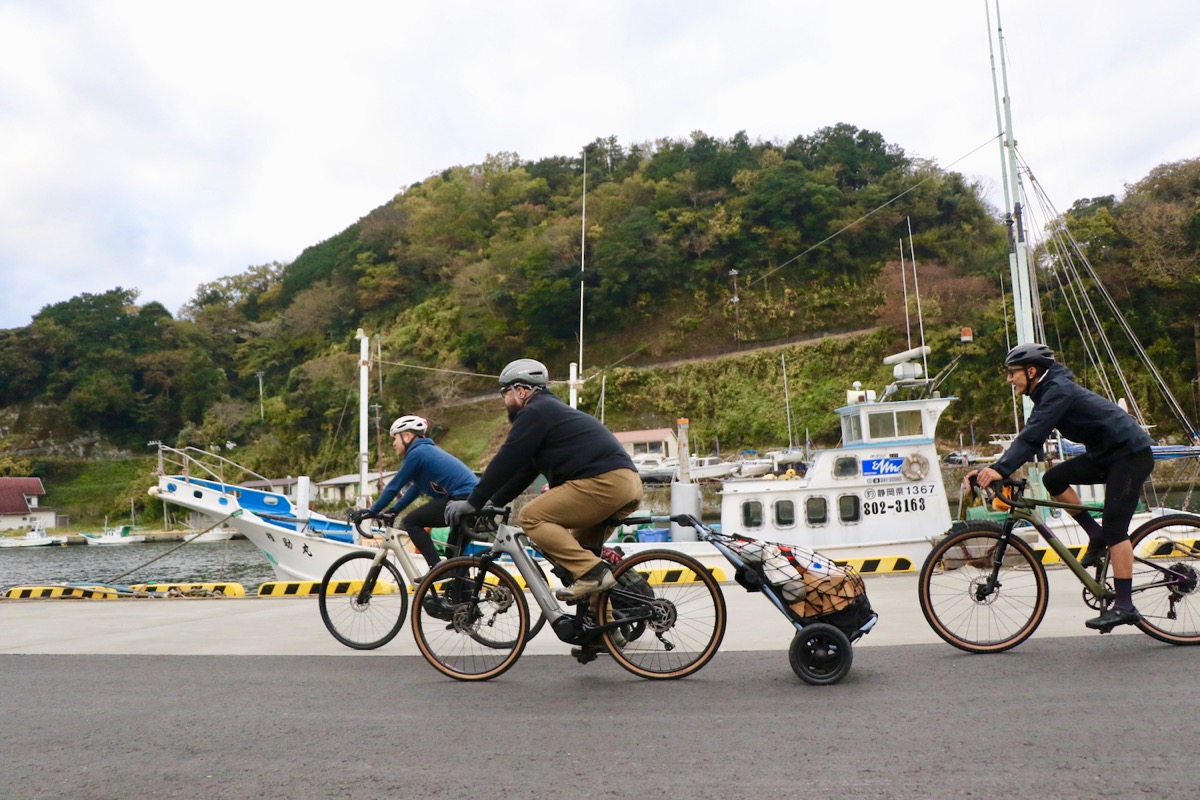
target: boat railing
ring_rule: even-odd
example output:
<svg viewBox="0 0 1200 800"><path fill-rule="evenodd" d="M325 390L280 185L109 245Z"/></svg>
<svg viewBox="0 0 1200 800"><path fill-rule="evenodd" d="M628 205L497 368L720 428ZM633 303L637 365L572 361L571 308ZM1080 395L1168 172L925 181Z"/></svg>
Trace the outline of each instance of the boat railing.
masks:
<svg viewBox="0 0 1200 800"><path fill-rule="evenodd" d="M267 478L237 463L218 454L195 447L173 448L160 443L158 447L157 475L161 476L169 474L179 474L185 478L206 476L223 485L230 486L250 480L258 480L269 483ZM233 473L233 480L227 480L225 476L227 468Z"/></svg>

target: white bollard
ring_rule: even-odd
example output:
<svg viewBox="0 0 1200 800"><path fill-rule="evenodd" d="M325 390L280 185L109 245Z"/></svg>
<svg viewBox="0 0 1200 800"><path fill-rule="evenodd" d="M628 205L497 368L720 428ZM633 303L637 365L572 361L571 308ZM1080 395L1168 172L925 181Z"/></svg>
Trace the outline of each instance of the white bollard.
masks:
<svg viewBox="0 0 1200 800"><path fill-rule="evenodd" d="M671 493L670 512L672 516L683 514L689 514L697 519L701 519L701 501L699 484L673 481L671 485ZM676 542L683 541L697 541L697 535L694 528L671 523L671 539Z"/></svg>

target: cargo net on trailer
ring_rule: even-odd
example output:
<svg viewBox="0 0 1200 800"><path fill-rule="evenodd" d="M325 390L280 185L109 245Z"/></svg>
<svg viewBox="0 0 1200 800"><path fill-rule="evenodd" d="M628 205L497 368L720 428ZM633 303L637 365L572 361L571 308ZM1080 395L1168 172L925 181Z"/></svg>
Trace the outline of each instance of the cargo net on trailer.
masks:
<svg viewBox="0 0 1200 800"><path fill-rule="evenodd" d="M837 564L832 560L805 548L757 540L735 534L722 537L726 546L740 557L761 582L771 585L784 602L791 616L803 624L821 622L833 625L848 634L858 630L870 618L871 610L862 578L851 566Z"/></svg>

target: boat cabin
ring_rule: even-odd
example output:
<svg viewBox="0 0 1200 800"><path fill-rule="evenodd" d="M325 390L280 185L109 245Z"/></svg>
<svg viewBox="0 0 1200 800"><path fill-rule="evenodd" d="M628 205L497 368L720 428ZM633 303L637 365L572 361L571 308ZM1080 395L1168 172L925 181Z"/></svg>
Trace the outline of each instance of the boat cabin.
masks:
<svg viewBox="0 0 1200 800"><path fill-rule="evenodd" d="M790 477L726 481L722 490L722 530L755 538L827 551L837 557L849 557L855 548L869 549L891 542L923 540L950 528L950 514L935 447L935 429L942 413L955 398L932 397L919 399L877 401L873 392L861 392L857 387L848 394L849 404L836 410L841 422L842 442L839 447L811 452L807 472Z"/></svg>

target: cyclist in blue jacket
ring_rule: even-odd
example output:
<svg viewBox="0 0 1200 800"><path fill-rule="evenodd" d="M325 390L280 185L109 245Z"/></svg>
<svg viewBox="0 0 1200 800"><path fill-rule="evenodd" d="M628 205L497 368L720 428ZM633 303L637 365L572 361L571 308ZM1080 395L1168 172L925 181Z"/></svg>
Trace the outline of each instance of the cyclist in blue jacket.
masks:
<svg viewBox="0 0 1200 800"><path fill-rule="evenodd" d="M396 454L403 459L402 466L370 509L353 509L348 516L352 522L376 515L387 507L404 487L408 487L392 509L399 514L423 494L431 499L403 517L402 526L430 567L439 563L439 555L427 528L445 526L445 508L448 501L466 499L478 483L477 477L463 462L438 447L427 437L428 421L412 414L395 419L390 429Z"/></svg>
<svg viewBox="0 0 1200 800"><path fill-rule="evenodd" d="M1023 429L1002 457L992 465L969 473L967 480L974 478L981 487L1006 477L1035 456L1055 427L1067 438L1085 445L1085 454L1055 464L1043 475L1043 485L1055 500L1078 505L1081 499L1072 486L1078 484L1104 484L1106 488L1102 524L1096 522L1086 510L1073 516L1089 536L1089 544L1080 562L1085 566L1099 566L1106 546L1110 553L1116 599L1112 608L1084 624L1091 628L1106 631L1117 625L1134 624L1141 618L1131 599L1133 552L1127 531L1143 487L1154 466L1151 438L1131 416L1114 403L1076 384L1067 368L1056 362L1053 351L1044 344L1028 343L1013 348L1006 357L1007 381L1036 404Z"/></svg>

